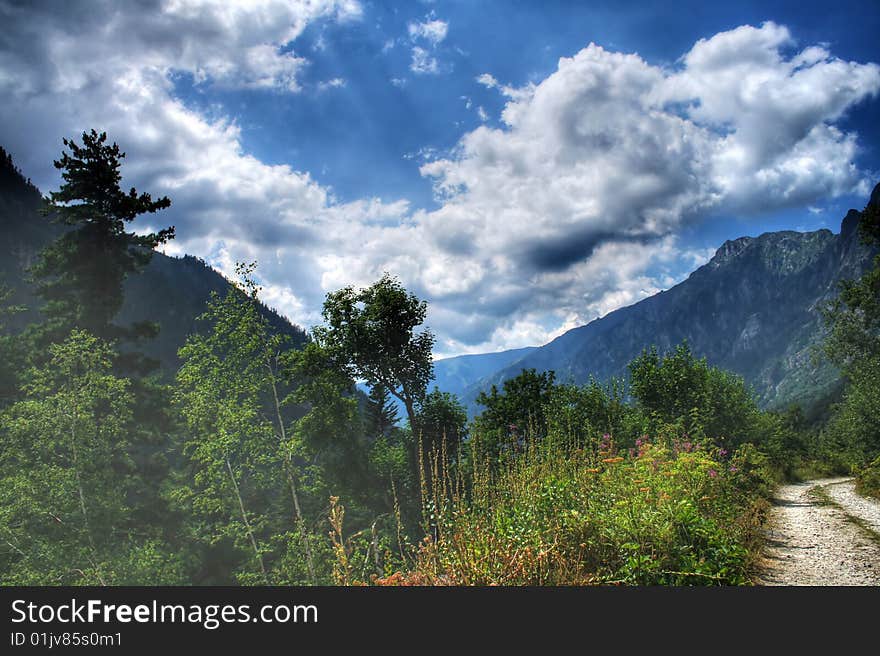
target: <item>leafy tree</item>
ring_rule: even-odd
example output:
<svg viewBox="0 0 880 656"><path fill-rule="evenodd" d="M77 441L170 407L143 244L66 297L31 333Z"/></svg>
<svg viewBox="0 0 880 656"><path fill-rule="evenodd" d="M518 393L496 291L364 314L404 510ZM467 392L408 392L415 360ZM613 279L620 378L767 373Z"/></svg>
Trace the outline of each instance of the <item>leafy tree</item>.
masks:
<svg viewBox="0 0 880 656"><path fill-rule="evenodd" d="M480 416L480 423L482 428L499 436L528 435L539 437L545 436L547 431L547 419L544 408L555 385L555 372L551 371L538 373L535 369L524 369L518 376L504 381L501 393L494 384L488 394L482 391L475 401L486 408Z"/></svg>
<svg viewBox="0 0 880 656"><path fill-rule="evenodd" d="M82 133L82 146L71 139L63 139L69 150L53 163L62 173L63 182L58 191L50 192L45 201L44 213L53 216L55 221L69 227L57 240L44 249L39 260L32 269L39 295L46 301L44 312L50 321L50 337L55 337L74 327L86 330L101 338L149 336L156 331L144 325L125 330L111 324L122 305L124 278L147 265L155 247L174 237L174 227L169 227L155 233L141 234L127 231L127 226L141 214L155 212L170 206L168 197L153 200L149 193L138 193L133 187L126 193L121 188L120 163L125 156L116 143L107 146L107 134L93 131Z"/></svg>
<svg viewBox="0 0 880 656"><path fill-rule="evenodd" d="M117 581L112 562L120 543L119 535L126 533L128 507L125 496L130 465L126 451L129 420L132 402L128 381L114 376L111 371L112 349L108 344L83 331L73 331L66 341L50 346L50 359L46 366L30 371L23 389L25 398L9 408L2 417L2 447L0 453L0 559L3 584L110 584Z"/></svg>
<svg viewBox="0 0 880 656"><path fill-rule="evenodd" d="M708 365L705 358L699 359L694 356L687 344L683 342L672 352L661 357L655 348L647 349L629 364L632 392L640 407L656 419L668 424L679 424L683 430L695 437L702 436L720 440L729 440L733 445L759 438L755 431L758 408L742 378L731 373Z"/></svg>
<svg viewBox="0 0 880 656"><path fill-rule="evenodd" d="M200 520L202 537L212 544L228 538L238 547L251 553L250 563L237 573L242 581L272 582L270 543L302 544L309 581L316 582L316 572L300 496L300 473L296 464L299 445L290 427L291 419L284 411L288 401L282 387L289 354L287 337L271 331L257 304L258 288L253 278L253 266L238 265L237 270L242 282L231 286L225 297L214 294L202 319L209 327L208 333L191 335L179 352L183 363L177 375L176 399L191 436L185 448L196 470L192 489L180 489L177 495ZM282 534L292 535L297 539L281 540Z"/></svg>
<svg viewBox="0 0 880 656"><path fill-rule="evenodd" d="M548 434L564 442L583 444L599 435L608 434L614 436L617 444L621 446L628 430L627 420L632 412L625 402L623 385L617 380L603 386L593 379L589 384L581 386L567 384L554 386L545 402L544 410L548 425Z"/></svg>
<svg viewBox="0 0 880 656"><path fill-rule="evenodd" d="M313 342L291 355L290 374L298 382L292 398L308 411L296 422L295 435L320 469L324 482L331 487L334 495L342 493L349 498L353 496L363 499L367 492L365 488L369 485L367 467L367 450L363 421L355 391L354 381L343 371L334 366L326 351Z"/></svg>
<svg viewBox="0 0 880 656"><path fill-rule="evenodd" d="M433 378L433 365L432 354L434 336L428 329L416 334L416 330L425 320L427 304L406 291L397 279L385 274L374 285L358 290L350 287L328 294L323 307L325 325L314 328L313 335L315 342L326 351L332 364L353 379L364 379L370 387L383 386L404 404L411 427L417 427L416 406L424 399L429 381Z"/></svg>
<svg viewBox="0 0 880 656"><path fill-rule="evenodd" d="M831 330L825 344L825 351L832 361L839 366L847 381L842 401L835 409L829 422L827 440L834 445L834 451L853 464L863 464L880 454L880 336L880 253L874 257L873 267L858 280L842 282L840 294L825 311L825 319ZM873 246L880 245L880 207L873 197L862 214L859 229L864 243Z"/></svg>
<svg viewBox="0 0 880 656"><path fill-rule="evenodd" d="M417 412L417 420L421 433L422 445L427 453L446 450L449 457L453 457L459 445L467 435L467 412L455 395L435 389L428 394L420 405Z"/></svg>

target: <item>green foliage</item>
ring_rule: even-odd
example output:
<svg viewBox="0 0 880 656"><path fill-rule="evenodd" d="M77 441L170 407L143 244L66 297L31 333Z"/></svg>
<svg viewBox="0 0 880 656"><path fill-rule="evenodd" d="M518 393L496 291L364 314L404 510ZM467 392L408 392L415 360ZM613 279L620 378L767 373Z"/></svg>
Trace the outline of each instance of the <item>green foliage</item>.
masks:
<svg viewBox="0 0 880 656"><path fill-rule="evenodd" d="M843 281L839 297L825 310L825 318L830 327L830 333L825 344L826 354L842 371L847 381L842 400L834 409L823 439L825 453L831 453L838 464L853 467L863 466L880 454L880 336L880 254L874 258L874 266L857 281ZM863 212L859 227L863 240L869 244L880 244L880 206L870 202Z"/></svg>
<svg viewBox="0 0 880 656"><path fill-rule="evenodd" d="M686 433L695 438L708 437L718 442L736 445L760 438L755 429L759 411L749 390L741 378L729 372L709 366L704 358L698 360L685 342L671 353L661 357L655 348L646 350L629 364L632 393L639 405L653 420L668 424L678 423Z"/></svg>
<svg viewBox="0 0 880 656"><path fill-rule="evenodd" d="M501 393L493 384L489 393L481 392L476 401L485 408L479 419L481 430L501 440L508 439L513 435L531 435L542 436L546 434L547 426L547 419L545 415L545 406L549 399L554 386L555 372L537 372L533 368L521 372L518 376L504 381Z"/></svg>
<svg viewBox="0 0 880 656"><path fill-rule="evenodd" d="M399 421L399 415L396 407L391 399L388 389L382 385L375 385L370 390L365 411L366 433L372 436L387 436L392 432Z"/></svg>
<svg viewBox="0 0 880 656"><path fill-rule="evenodd" d="M585 386L569 385L557 385L551 388L544 405L544 413L547 418L548 428L548 436L557 441L574 440L579 444L585 444L596 436L605 434L619 436L618 439L634 432L630 427L633 410L626 405L623 385L618 381L613 381L605 387L594 380Z"/></svg>
<svg viewBox="0 0 880 656"><path fill-rule="evenodd" d="M284 413L283 370L287 356L285 337L272 332L255 304L258 288L252 276L253 266L238 265L237 270L242 282L231 287L225 297L214 296L202 320L210 327L208 333L192 335L181 350L182 365L177 375L176 400L190 435L184 448L194 468L192 483L175 491L175 499L197 520L194 529L199 539L212 547L228 540L242 554L233 571L240 582L274 583L273 560L291 555L273 551L270 545L282 535L293 532L306 537L300 540L309 580L314 583L316 575L298 492L300 472L295 459L302 448L289 426L290 418ZM282 548L298 543L294 540L281 540Z"/></svg>
<svg viewBox="0 0 880 656"><path fill-rule="evenodd" d="M856 488L858 492L864 495L870 495L880 500L880 455L869 464L858 470L856 480Z"/></svg>
<svg viewBox="0 0 880 656"><path fill-rule="evenodd" d="M295 437L307 452L320 461L322 477L337 492L362 499L368 494L367 449L364 433L364 424L354 392L354 383L344 371L333 366L327 350L312 342L299 351L291 353L289 373L299 383L291 398L308 411L295 424Z"/></svg>
<svg viewBox="0 0 880 656"><path fill-rule="evenodd" d="M529 443L518 457L506 461L503 468L494 472L479 465L467 485L470 495L449 492L445 502L431 504L437 530L413 548L414 565L392 576L372 579L379 585L574 585L605 583L694 585L747 584L754 550L767 503L762 496L769 492L770 482L760 455L746 445L730 458L713 446L675 444L670 448L642 441L632 456L619 455L598 441L586 448L568 447L543 441Z"/></svg>
<svg viewBox="0 0 880 656"><path fill-rule="evenodd" d="M315 342L326 350L333 365L353 379L364 379L371 388L380 385L404 403L411 425L415 425L415 405L424 398L428 384L433 377L432 351L435 338L430 331L414 332L425 320L427 304L406 291L397 279L386 274L370 287L358 290L350 287L328 294L323 307L324 325L314 328L313 335Z"/></svg>
<svg viewBox="0 0 880 656"><path fill-rule="evenodd" d="M134 538L144 533L142 527L132 526L129 519L130 503L128 496L133 490L132 465L128 451L132 400L129 381L115 377L111 371L112 347L84 331L73 331L63 343L51 345L49 363L27 372L22 400L9 407L2 417L2 449L0 453L0 559L3 584L110 584L138 580L137 574L126 570L125 564L146 548ZM164 551L159 542L152 541L154 553Z"/></svg>
<svg viewBox="0 0 880 656"><path fill-rule="evenodd" d="M18 373L24 368L25 354L22 345L22 339L11 334L8 330L8 319L24 309L9 302L13 291L0 283L0 409L17 396L20 385Z"/></svg>
<svg viewBox="0 0 880 656"><path fill-rule="evenodd" d="M428 453L445 450L451 456L456 453L460 444L467 437L467 414L465 409L454 395L435 389L426 396L417 409L416 420L419 434L416 438L421 440L424 450Z"/></svg>
<svg viewBox="0 0 880 656"><path fill-rule="evenodd" d="M107 145L107 134L93 131L83 133L81 146L72 139L64 139L64 145L69 148L53 165L62 172L63 182L59 190L48 195L44 212L53 215L56 221L68 227L56 241L44 249L31 274L39 281L38 293L46 302L44 312L57 332L75 327L85 329L103 338L137 335L146 330L131 329L125 332L111 325L123 302L123 282L126 276L139 270L149 262L154 248L174 237L174 227L148 234L125 231L128 224L143 213L153 213L171 205L167 197L154 200L146 193L138 194L134 187L127 193L121 189L120 165L125 155L115 143Z"/></svg>

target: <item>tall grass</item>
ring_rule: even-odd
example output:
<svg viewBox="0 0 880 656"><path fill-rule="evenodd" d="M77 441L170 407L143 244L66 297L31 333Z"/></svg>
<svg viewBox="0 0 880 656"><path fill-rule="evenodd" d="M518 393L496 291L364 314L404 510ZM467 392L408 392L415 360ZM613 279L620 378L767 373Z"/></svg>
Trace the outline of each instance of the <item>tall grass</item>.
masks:
<svg viewBox="0 0 880 656"><path fill-rule="evenodd" d="M632 449L620 450L609 435L585 443L549 438L539 441L515 439L494 455L477 436L454 458L441 449L422 455L423 538L418 544L404 546L394 573L369 577L377 585L562 585L619 584L710 585L747 583L771 484L763 456L748 444L732 454L711 445L671 439L658 444L643 436ZM353 558L342 543L340 525L339 558L347 561Z"/></svg>

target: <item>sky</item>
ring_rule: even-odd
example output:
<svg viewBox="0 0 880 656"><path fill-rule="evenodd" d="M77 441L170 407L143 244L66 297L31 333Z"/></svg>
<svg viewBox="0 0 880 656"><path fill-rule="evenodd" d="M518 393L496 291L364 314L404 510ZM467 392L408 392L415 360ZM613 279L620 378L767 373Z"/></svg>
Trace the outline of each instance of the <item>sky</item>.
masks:
<svg viewBox="0 0 880 656"><path fill-rule="evenodd" d="M780 229L837 231L847 208L861 209L880 176L880 4L873 2L601 2L289 0L169 0L0 2L0 143L44 193L57 188L62 139L95 127L124 149L123 186L171 197L172 208L137 220L140 232L175 224L177 238L163 249L169 255L193 254L230 276L237 261L257 261L264 301L307 329L319 322L324 296L344 286L366 286L388 271L429 304L428 325L437 335L437 357L543 344L567 330L674 285L710 258L724 240Z"/></svg>

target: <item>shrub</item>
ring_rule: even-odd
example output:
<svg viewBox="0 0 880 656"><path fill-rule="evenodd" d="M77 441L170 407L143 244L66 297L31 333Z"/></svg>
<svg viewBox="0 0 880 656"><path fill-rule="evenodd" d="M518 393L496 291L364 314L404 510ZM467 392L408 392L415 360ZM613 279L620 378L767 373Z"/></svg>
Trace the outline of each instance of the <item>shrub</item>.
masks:
<svg viewBox="0 0 880 656"><path fill-rule="evenodd" d="M860 494L873 496L880 499L880 457L877 457L874 461L857 471L856 480L856 489Z"/></svg>

